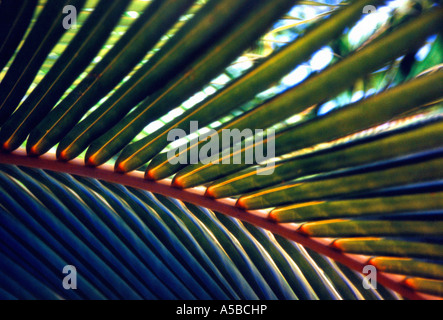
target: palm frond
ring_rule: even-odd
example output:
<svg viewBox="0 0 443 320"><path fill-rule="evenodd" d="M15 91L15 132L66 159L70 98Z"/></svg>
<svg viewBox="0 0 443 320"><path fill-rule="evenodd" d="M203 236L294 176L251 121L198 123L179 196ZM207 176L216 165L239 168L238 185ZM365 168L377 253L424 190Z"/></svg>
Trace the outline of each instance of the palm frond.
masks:
<svg viewBox="0 0 443 320"><path fill-rule="evenodd" d="M1 1L0 7L0 299L283 299L291 300L432 299L443 299L442 100L443 96L442 43L443 10L439 1L408 1L397 11L389 1L193 0L114 0ZM363 14L366 5L392 10L388 19L378 21L373 30L355 40L353 31L373 13ZM274 129L275 136L266 132L228 146L216 139L225 129ZM65 290L59 275L67 264L78 268L78 290ZM76 30L63 28L64 6L74 6L78 13ZM246 154L259 148L269 155L265 162L246 163ZM378 286L367 287L365 267L375 267ZM169 134L173 128L188 131L183 138L171 144ZM190 163L190 156L204 152L204 162ZM237 155L242 163L224 163ZM316 13L305 15L306 6Z"/></svg>

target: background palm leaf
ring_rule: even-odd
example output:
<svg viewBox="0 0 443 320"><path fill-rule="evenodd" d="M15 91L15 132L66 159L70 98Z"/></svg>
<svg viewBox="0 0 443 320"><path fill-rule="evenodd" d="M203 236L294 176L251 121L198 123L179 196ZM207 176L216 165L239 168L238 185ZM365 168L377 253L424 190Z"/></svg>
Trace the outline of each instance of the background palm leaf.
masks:
<svg viewBox="0 0 443 320"><path fill-rule="evenodd" d="M0 299L13 299L435 299L443 297L443 250L442 135L441 104L443 95L442 42L443 11L440 1L327 1L136 0L2 1L0 5L0 149ZM275 169L265 164L172 164L166 152L180 145L179 157L187 161L190 153L204 149L209 138L198 140L208 130L233 129L276 129L276 136L256 136L230 148L220 144L215 153L206 155L209 159L232 158L260 145L275 144ZM354 36L363 22L378 13L362 14L366 5L377 5L379 14L390 11L366 36ZM79 272L78 290L64 290L62 269L73 264ZM173 127L188 131L193 120L202 128L171 144L166 135ZM78 9L77 28L66 30L62 24L66 4ZM364 266L371 265L377 269L378 287L364 288ZM331 57L318 60L326 52Z"/></svg>

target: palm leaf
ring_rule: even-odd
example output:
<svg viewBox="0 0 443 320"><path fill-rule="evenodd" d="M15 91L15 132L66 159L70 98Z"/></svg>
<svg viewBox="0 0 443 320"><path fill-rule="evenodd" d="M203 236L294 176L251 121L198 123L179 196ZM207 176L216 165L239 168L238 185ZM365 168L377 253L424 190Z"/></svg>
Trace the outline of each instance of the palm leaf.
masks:
<svg viewBox="0 0 443 320"><path fill-rule="evenodd" d="M29 97L20 106L2 127L0 135L0 142L6 150L13 150L19 147L26 138L29 133L29 128L32 128L39 123L39 119L47 114L52 106L57 102L72 83L76 79L83 69L87 67L93 58L94 58L117 23L129 2L125 1L117 2L110 6L105 1L101 1L97 6L93 13L84 24L83 28L70 43L63 53L57 60L45 77L33 91Z"/></svg>
<svg viewBox="0 0 443 320"><path fill-rule="evenodd" d="M437 1L412 1L356 43L351 41L352 32L361 22L365 5L386 6L385 1L243 1L221 0L196 1L82 0L63 1L42 0L36 1L3 1L0 5L0 143L0 299L275 299L284 300L439 299L443 297L442 142L441 103L442 99L441 38L443 10ZM224 129L270 129L276 129L275 137L266 132L229 147L218 141L216 152L204 155L210 160L240 156L241 164L172 163L169 152L179 145L178 159L189 160L190 153L207 149L212 138ZM65 290L59 275L67 264L78 269L78 290ZM246 151L262 146L268 155L275 146L274 159L256 164L245 164ZM77 29L62 28L65 5L73 5L78 9ZM175 127L186 131L197 120L202 130L188 132L185 138L171 145L167 134ZM365 267L371 265L377 272L378 287L366 287ZM321 67L313 68L316 55L329 51L332 57ZM291 77L309 64L314 70L305 79L294 81ZM304 17L305 7L310 7L317 14ZM331 103L336 109L322 114Z"/></svg>
<svg viewBox="0 0 443 320"><path fill-rule="evenodd" d="M52 48L57 42L66 30L63 26L62 22L63 18L62 8L66 5L72 5L80 8L84 5L85 0L72 1L49 1L41 13L37 22L36 22L22 47L1 83L1 94L0 117L2 124L6 119L15 109L31 84L33 79Z"/></svg>

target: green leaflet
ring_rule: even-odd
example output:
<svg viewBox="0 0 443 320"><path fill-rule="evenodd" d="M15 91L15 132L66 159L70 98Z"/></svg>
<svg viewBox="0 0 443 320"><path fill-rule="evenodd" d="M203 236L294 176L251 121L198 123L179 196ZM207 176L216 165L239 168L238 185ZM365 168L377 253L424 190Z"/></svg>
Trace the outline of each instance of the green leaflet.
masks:
<svg viewBox="0 0 443 320"><path fill-rule="evenodd" d="M244 75L230 83L227 86L175 119L171 124L167 124L145 138L126 147L119 158L119 162L126 162L127 171L138 166L142 159L145 163L168 145L167 136L170 129L177 128L188 130L190 121L198 121L200 128L216 120L221 116L252 99L257 94L270 86L299 64L306 60L316 50L341 33L345 27L355 22L361 14L362 7L371 1L356 1L334 14L329 19L325 19L321 24L312 28L300 38L289 44L266 59ZM131 157L135 154L139 154L132 160L125 161L127 157Z"/></svg>
<svg viewBox="0 0 443 320"><path fill-rule="evenodd" d="M409 278L405 280L405 283L416 290L426 293L440 296L443 295L443 281L439 280L434 280L419 278L413 277L415 278Z"/></svg>
<svg viewBox="0 0 443 320"><path fill-rule="evenodd" d="M72 5L79 9L82 8L86 0L66 0L62 1L56 0L49 0L42 11L20 50L2 81L0 85L0 125L3 124L16 108L22 99L44 61L47 56L66 30L62 23L64 18L63 9L64 5Z"/></svg>
<svg viewBox="0 0 443 320"><path fill-rule="evenodd" d="M115 125L134 107L144 99L164 87L168 82L199 57L205 54L222 34L238 23L251 8L251 2L247 0L211 0L171 38L166 44L108 99L85 119L76 125L61 141L57 151L58 158L65 160L70 160L87 148L90 143Z"/></svg>
<svg viewBox="0 0 443 320"><path fill-rule="evenodd" d="M320 201L326 198L341 196L348 196L373 190L435 180L443 177L443 158L431 159L429 160L423 160L417 163L400 165L396 167L360 173L334 178L326 178L322 180L314 181L309 181L278 186L240 197L237 203L241 208L253 209L274 207L278 205L311 201Z"/></svg>
<svg viewBox="0 0 443 320"><path fill-rule="evenodd" d="M144 13L133 23L129 29L78 86L63 100L31 131L26 147L28 154L35 155L40 155L46 152L68 133L88 110L117 85L159 40L164 33L168 31L186 9L192 4L192 0L168 1L157 0L149 4Z"/></svg>
<svg viewBox="0 0 443 320"><path fill-rule="evenodd" d="M208 187L207 193L216 198L221 198L249 192L301 177L344 168L373 163L440 147L443 136L443 123L439 121L422 126L415 127L406 131L395 131L372 140L357 141L349 146L343 146L343 148L332 148L320 153L315 153L277 164L273 173L269 175L257 175L257 169L253 168L233 174L215 181ZM203 171L186 179L182 179L182 184L185 188L208 181ZM263 172L271 169L262 168Z"/></svg>
<svg viewBox="0 0 443 320"><path fill-rule="evenodd" d="M209 81L219 74L237 56L249 46L280 16L289 9L292 2L288 0L278 0L271 3L266 1L257 1L242 20L231 28L211 45L212 48L169 82L167 86L142 102L139 106L115 126L92 143L86 154L86 164L91 165L99 165L106 161L124 147L153 119L176 107L183 101L201 88ZM115 170L122 171L127 171L124 164L120 162Z"/></svg>
<svg viewBox="0 0 443 320"><path fill-rule="evenodd" d="M439 209L443 207L443 192L437 192L435 193L406 195L400 196L383 197L359 199L329 201L319 202L303 203L285 207L281 207L274 209L270 212L270 217L276 221L281 222L295 222L312 221L339 218L356 218L366 216L372 216L411 212L425 212Z"/></svg>
<svg viewBox="0 0 443 320"><path fill-rule="evenodd" d="M310 236L317 237L344 237L367 236L417 236L421 237L430 236L443 236L443 221L434 221L431 223L425 220L403 221L382 221L372 221L330 220L332 221L318 222L311 222L303 224L300 228L300 231Z"/></svg>
<svg viewBox="0 0 443 320"><path fill-rule="evenodd" d="M427 76L422 76L379 94L336 110L322 117L318 117L294 126L275 134L275 155L278 156L304 148L311 147L323 142L327 142L371 127L393 119L403 113L430 102L442 96L443 88L438 84L443 83L443 71L438 71ZM220 165L202 164L190 165L175 176L175 181L180 180L179 186L192 186L211 181L222 176L241 170L248 166L243 160L241 164ZM148 168L153 176L161 178L167 173L171 174L172 165L166 162L164 155L159 155L157 159L153 159ZM244 158L246 148L242 148L239 152ZM277 164L276 170L284 169L283 165ZM257 143L247 148L256 148ZM420 92L411 96L409 92ZM432 142L438 145L438 138ZM274 177L264 175L264 179ZM267 144L267 140L263 138L263 143ZM277 173L276 178L279 178Z"/></svg>
<svg viewBox="0 0 443 320"><path fill-rule="evenodd" d="M439 259L443 258L443 246L440 244L427 242L398 240L397 239L381 238L371 237L369 238L348 238L338 239L333 243L334 247L345 252L361 254L372 256L380 255L382 256L418 258L423 258L439 260Z"/></svg>
<svg viewBox="0 0 443 320"><path fill-rule="evenodd" d="M128 0L114 2L110 5L108 1L102 0L97 6L94 11L79 32L40 83L1 128L0 137L0 147L5 150L11 151L19 147L21 143L25 140L31 129L35 127L57 102L64 93L78 76L89 64L99 51L104 44L107 38L119 20L121 15L129 4Z"/></svg>
<svg viewBox="0 0 443 320"><path fill-rule="evenodd" d="M370 260L370 263L377 267L380 271L390 273L400 274L442 280L443 278L443 264L432 263L421 261L404 258L394 258L378 257Z"/></svg>
<svg viewBox="0 0 443 320"><path fill-rule="evenodd" d="M330 98L344 90L362 76L382 66L388 61L402 54L415 44L421 42L422 38L437 32L443 22L440 18L442 14L443 9L434 9L399 27L391 33L374 41L365 47L291 89L286 91L248 112L236 118L218 130L237 128L241 130L246 128L253 129L265 129L274 124L302 111L311 106ZM163 153L152 159L147 170L147 175L153 179L161 179L169 176L181 169L184 165L171 165ZM423 100L434 99L440 96L442 91L441 83L442 71L434 73L432 81L436 81L430 86L423 87L421 94L408 97L403 96L403 101L408 101L410 105L419 106ZM281 154L287 148L293 149L293 139L291 144L276 140L276 146L283 148L276 151L276 155ZM373 121L377 116L376 112L372 117L362 117L358 114L361 121ZM311 135L311 139L323 140L326 133L323 128L321 136ZM203 143L196 143L186 149L186 153L191 152L192 148L197 148ZM298 135L296 142L301 144L306 141ZM348 112L345 117L358 116L352 112ZM359 122L354 124L357 126L362 127ZM348 128L343 125L343 131ZM387 46L391 50L384 50ZM401 103L397 103L397 107L401 106ZM412 84L407 84L406 88ZM319 127L315 128L320 131Z"/></svg>

